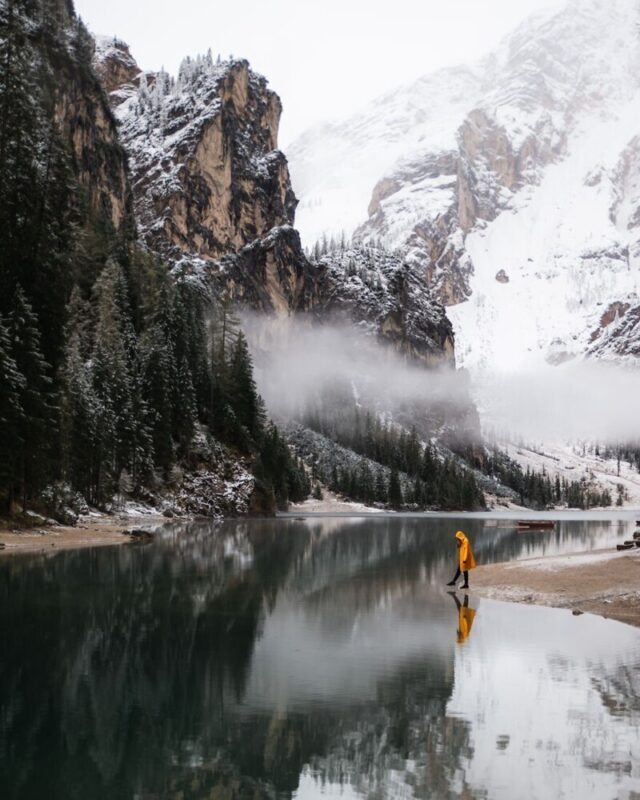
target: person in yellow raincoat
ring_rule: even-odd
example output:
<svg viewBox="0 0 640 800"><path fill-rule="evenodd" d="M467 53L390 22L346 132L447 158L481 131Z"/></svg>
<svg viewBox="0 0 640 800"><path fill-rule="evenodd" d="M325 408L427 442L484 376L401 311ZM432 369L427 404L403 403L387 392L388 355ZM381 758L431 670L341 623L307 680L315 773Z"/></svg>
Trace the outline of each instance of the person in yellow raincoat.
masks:
<svg viewBox="0 0 640 800"><path fill-rule="evenodd" d="M469 636L476 614L476 609L470 608L468 604L470 599L466 594L462 605L454 591L450 593L456 604L458 612L457 640L458 644L463 644Z"/></svg>
<svg viewBox="0 0 640 800"><path fill-rule="evenodd" d="M446 585L454 587L461 574L464 576L463 590L469 588L469 578L468 574L469 570L476 567L476 562L472 550L471 545L466 535L461 531L457 531L455 535L457 541L459 561L457 570L453 580Z"/></svg>

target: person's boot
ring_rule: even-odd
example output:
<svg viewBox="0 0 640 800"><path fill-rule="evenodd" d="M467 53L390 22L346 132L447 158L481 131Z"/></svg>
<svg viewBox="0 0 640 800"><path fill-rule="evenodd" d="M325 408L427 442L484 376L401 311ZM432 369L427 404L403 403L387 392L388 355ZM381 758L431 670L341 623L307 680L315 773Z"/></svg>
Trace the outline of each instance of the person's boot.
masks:
<svg viewBox="0 0 640 800"><path fill-rule="evenodd" d="M445 584L448 586L454 586L456 585L456 581L455 579Z"/></svg>
<svg viewBox="0 0 640 800"><path fill-rule="evenodd" d="M468 590L470 588L468 583L466 583L459 587L463 590Z"/></svg>

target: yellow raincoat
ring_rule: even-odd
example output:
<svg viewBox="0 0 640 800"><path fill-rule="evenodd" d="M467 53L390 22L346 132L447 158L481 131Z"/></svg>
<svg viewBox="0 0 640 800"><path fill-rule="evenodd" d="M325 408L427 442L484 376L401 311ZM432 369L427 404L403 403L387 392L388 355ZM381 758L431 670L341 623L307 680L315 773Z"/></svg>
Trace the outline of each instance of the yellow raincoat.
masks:
<svg viewBox="0 0 640 800"><path fill-rule="evenodd" d="M476 610L472 608L461 606L458 610L459 616L457 638L457 642L460 644L464 643L470 634L473 622L476 614Z"/></svg>
<svg viewBox="0 0 640 800"><path fill-rule="evenodd" d="M469 540L462 531L457 531L455 535L456 537L461 543L459 550L459 563L460 569L462 572L472 569L476 567L476 563Z"/></svg>

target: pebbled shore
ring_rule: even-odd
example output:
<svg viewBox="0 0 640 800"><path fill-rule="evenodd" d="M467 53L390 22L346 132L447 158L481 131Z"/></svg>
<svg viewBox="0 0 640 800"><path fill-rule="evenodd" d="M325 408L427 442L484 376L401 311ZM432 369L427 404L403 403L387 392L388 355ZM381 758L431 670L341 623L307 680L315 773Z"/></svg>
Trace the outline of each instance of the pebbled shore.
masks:
<svg viewBox="0 0 640 800"><path fill-rule="evenodd" d="M471 573L471 584L474 594L501 600L571 609L576 613L591 613L640 627L640 550L620 552L609 549L559 556L553 556L480 566Z"/></svg>
<svg viewBox="0 0 640 800"><path fill-rule="evenodd" d="M95 516L83 517L75 527L59 525L53 526L46 526L18 531L0 528L0 544L4 544L5 548L0 548L0 558L15 554L52 552L71 549L124 544L131 541L131 537L123 535L123 532L132 528L158 525L167 521L162 516L147 515L124 518L104 516L94 517Z"/></svg>

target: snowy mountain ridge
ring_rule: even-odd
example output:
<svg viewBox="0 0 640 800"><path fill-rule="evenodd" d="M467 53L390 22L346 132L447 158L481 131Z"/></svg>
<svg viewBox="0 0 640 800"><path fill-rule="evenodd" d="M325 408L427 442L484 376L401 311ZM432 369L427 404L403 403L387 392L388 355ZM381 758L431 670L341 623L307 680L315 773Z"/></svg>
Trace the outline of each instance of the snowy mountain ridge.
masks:
<svg viewBox="0 0 640 800"><path fill-rule="evenodd" d="M539 13L524 22L491 54L473 67L443 70L388 95L345 122L309 131L288 150L295 190L300 198L297 219L306 246L324 232L335 235L342 229L366 243L381 241L426 269L426 282L448 306L456 330L458 363L473 369L522 367L546 362L556 364L586 353L608 358L637 357L640 353L639 313L640 275L638 223L640 219L640 81L640 7L637 0L570 0L561 10Z"/></svg>
<svg viewBox="0 0 640 800"><path fill-rule="evenodd" d="M277 131L281 110L279 97L267 88L267 80L251 70L245 60L214 61L210 52L205 56L184 59L176 79L166 73L141 73L135 85L125 85L115 90L120 133L130 159L138 219L145 238L158 244L158 232L181 250L211 258L240 247L278 226L292 223L296 201L290 186L286 160L277 147Z"/></svg>
<svg viewBox="0 0 640 800"><path fill-rule="evenodd" d="M109 92L130 164L138 230L148 249L163 254L179 273L194 275L218 292L226 292L244 307L287 315L307 312L317 322L348 319L408 356L431 366L453 362L453 337L444 309L423 286L422 271L395 256L372 248L335 251L312 264L305 258L293 220L297 202L290 183L286 158L276 147L281 105L278 97L244 59L214 60L210 54L184 60L177 76L140 72L125 43L112 39L98 39L95 58L96 68Z"/></svg>

